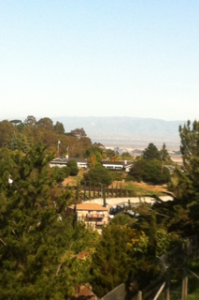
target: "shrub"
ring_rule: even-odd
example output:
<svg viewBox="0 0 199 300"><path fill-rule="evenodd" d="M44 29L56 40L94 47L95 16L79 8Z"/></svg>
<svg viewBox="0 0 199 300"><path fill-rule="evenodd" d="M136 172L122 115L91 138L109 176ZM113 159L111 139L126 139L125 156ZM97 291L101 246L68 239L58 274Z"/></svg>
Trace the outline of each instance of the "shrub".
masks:
<svg viewBox="0 0 199 300"><path fill-rule="evenodd" d="M168 183L170 180L170 173L168 169L162 166L162 164L157 160L151 160L153 161L148 161L145 165L143 174L142 179L143 177L143 181L148 182L155 184L159 184Z"/></svg>
<svg viewBox="0 0 199 300"><path fill-rule="evenodd" d="M125 178L124 177L122 172L112 171L114 172L110 172L111 176L113 181L121 181Z"/></svg>
<svg viewBox="0 0 199 300"><path fill-rule="evenodd" d="M136 181L140 182L143 178L144 169L146 164L146 161L142 159L137 159L139 160L135 161L129 173L130 176Z"/></svg>
<svg viewBox="0 0 199 300"><path fill-rule="evenodd" d="M68 177L70 173L70 169L68 167L58 168L60 167L55 167L53 170L55 178L55 179L57 182L61 182L66 178Z"/></svg>
<svg viewBox="0 0 199 300"><path fill-rule="evenodd" d="M101 165L96 165L95 167L91 168L88 172L83 175L84 176L84 180L83 181L87 182L85 183L99 184L99 183L107 185L107 186L111 184L112 182L112 177L109 171Z"/></svg>
<svg viewBox="0 0 199 300"><path fill-rule="evenodd" d="M168 169L162 166L162 164L159 160L153 159L155 160L148 160L140 159L135 162L130 171L128 177L127 175L127 180L132 179L139 182L143 180L143 181L154 184L161 184L168 183L170 180L170 173Z"/></svg>
<svg viewBox="0 0 199 300"><path fill-rule="evenodd" d="M78 174L79 170L77 166L77 162L74 160L70 160L67 164L67 165L70 169L70 175L72 176L76 176Z"/></svg>

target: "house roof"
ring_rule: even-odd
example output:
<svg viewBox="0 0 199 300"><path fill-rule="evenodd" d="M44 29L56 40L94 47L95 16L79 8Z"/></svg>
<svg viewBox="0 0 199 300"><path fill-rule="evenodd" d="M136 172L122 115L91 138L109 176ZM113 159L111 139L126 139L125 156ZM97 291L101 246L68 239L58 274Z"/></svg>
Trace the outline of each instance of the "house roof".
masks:
<svg viewBox="0 0 199 300"><path fill-rule="evenodd" d="M100 162L104 165L121 165L125 167L133 164L133 161L126 161L126 164L125 161L113 161L103 160Z"/></svg>
<svg viewBox="0 0 199 300"><path fill-rule="evenodd" d="M87 163L87 159L83 158L75 158L71 157L67 159L65 157L61 158L59 157L57 157L53 159L50 163L55 163L64 164L68 164L66 163L72 160L76 161L78 163Z"/></svg>
<svg viewBox="0 0 199 300"><path fill-rule="evenodd" d="M101 211L108 211L108 208L107 208L95 203L84 203L80 204L77 204L76 207L77 210L83 210L90 211L88 210ZM74 205L73 205L71 206L69 207L73 209L74 209Z"/></svg>
<svg viewBox="0 0 199 300"><path fill-rule="evenodd" d="M77 163L80 162L78 163L82 162L87 163L87 159L83 158L75 158L71 157L65 160L68 161L66 162L73 160L77 162Z"/></svg>

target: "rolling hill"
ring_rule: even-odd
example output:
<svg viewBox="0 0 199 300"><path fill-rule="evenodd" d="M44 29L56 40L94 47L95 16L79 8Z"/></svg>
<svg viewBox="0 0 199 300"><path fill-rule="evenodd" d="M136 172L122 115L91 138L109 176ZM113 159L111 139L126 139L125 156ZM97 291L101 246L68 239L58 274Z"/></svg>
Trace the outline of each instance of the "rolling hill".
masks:
<svg viewBox="0 0 199 300"><path fill-rule="evenodd" d="M92 140L94 142L100 142L106 145L112 145L141 146L146 146L150 142L154 142L158 146L162 145L164 141L168 147L178 147L180 142L179 135L178 131L179 125L184 123L184 121L168 121L157 119L146 118L122 117L58 117L53 119L53 121L59 121L63 123L65 127L66 132L68 132L72 129L79 128L84 128L87 134Z"/></svg>

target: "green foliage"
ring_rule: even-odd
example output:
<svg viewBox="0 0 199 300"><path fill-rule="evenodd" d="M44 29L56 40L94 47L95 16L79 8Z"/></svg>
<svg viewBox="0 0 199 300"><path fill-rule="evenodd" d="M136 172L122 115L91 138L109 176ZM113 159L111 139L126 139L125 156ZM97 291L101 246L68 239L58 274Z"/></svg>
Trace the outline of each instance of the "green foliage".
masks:
<svg viewBox="0 0 199 300"><path fill-rule="evenodd" d="M199 121L194 121L192 125L189 120L184 126L179 128L180 135L181 141L181 150L183 161L182 172L179 168L175 170L176 181L169 185L170 190L175 194L176 198L180 200L181 210L186 211L186 222L184 222L184 230L189 230L189 233L194 234L198 234L199 222L199 183Z"/></svg>
<svg viewBox="0 0 199 300"><path fill-rule="evenodd" d="M86 183L98 184L100 183L108 186L109 185L112 183L112 178L110 172L105 168L101 165L96 165L95 167L91 168L88 172L83 175L84 177L83 181L88 182Z"/></svg>
<svg viewBox="0 0 199 300"><path fill-rule="evenodd" d="M100 297L104 296L107 293L122 282L124 282L128 279L128 275L130 270L132 266L131 249L128 244L131 240L131 229L117 225L112 226L110 225L103 229L103 234L100 242L93 256L92 263L92 276L93 274L92 284L94 292Z"/></svg>
<svg viewBox="0 0 199 300"><path fill-rule="evenodd" d="M160 157L162 161L169 163L171 162L171 159L167 149L166 150L166 146L165 143L164 143L161 150L160 151Z"/></svg>
<svg viewBox="0 0 199 300"><path fill-rule="evenodd" d="M64 134L65 132L65 131L64 127L62 123L57 121L55 125L54 124L54 129L57 134Z"/></svg>
<svg viewBox="0 0 199 300"><path fill-rule="evenodd" d="M94 153L90 153L89 157L88 158L88 167L90 168L95 166L96 164L96 155Z"/></svg>
<svg viewBox="0 0 199 300"><path fill-rule="evenodd" d="M133 273L136 279L136 289L140 287L141 288L149 283L157 273L157 264L154 264L155 258L147 257L147 249L148 239L144 233L134 229L131 229L129 226L111 223L107 227L103 228L103 233L98 246L92 257L92 284L94 292L100 297L101 297L123 282L127 282L129 276Z"/></svg>
<svg viewBox="0 0 199 300"><path fill-rule="evenodd" d="M10 143L12 138L12 136L16 129L10 122L6 121L2 121L1 123L0 121L0 148L5 147L9 148Z"/></svg>
<svg viewBox="0 0 199 300"><path fill-rule="evenodd" d="M168 183L170 180L170 173L168 169L162 166L161 162L160 162L157 160L152 160L145 163L144 169L143 176L142 174L143 181L155 184L161 184Z"/></svg>
<svg viewBox="0 0 199 300"><path fill-rule="evenodd" d="M123 152L121 155L122 160L123 159L132 160L132 157L129 152Z"/></svg>
<svg viewBox="0 0 199 300"><path fill-rule="evenodd" d="M111 218L110 225L132 225L135 221L135 220L131 218L128 214L122 213L120 213L117 215L112 219Z"/></svg>
<svg viewBox="0 0 199 300"><path fill-rule="evenodd" d="M36 123L36 127L40 128L44 128L48 130L52 130L54 129L53 125L53 121L49 118L42 118Z"/></svg>
<svg viewBox="0 0 199 300"><path fill-rule="evenodd" d="M147 148L143 151L143 159L148 160L152 160L156 159L159 160L161 159L160 154L156 146L152 143L150 143Z"/></svg>
<svg viewBox="0 0 199 300"><path fill-rule="evenodd" d="M67 148L70 150L70 155L73 156L78 155L81 157L87 148L91 147L91 140L86 137L82 138L70 136L66 136L64 133L64 128L62 123L58 122L54 125L51 119L47 118L42 118L37 122L35 116L28 116L23 123L18 120L14 120L10 122L6 121L0 122L0 148L6 147L14 151L16 149L21 150L26 154L32 146L33 147L39 143L46 145L49 152L57 153L57 142L61 140L61 144L59 146L59 155L61 156L65 154Z"/></svg>
<svg viewBox="0 0 199 300"><path fill-rule="evenodd" d="M90 147L85 151L84 156L86 159L87 157L89 161L90 159L91 165L90 167L92 167L96 164L100 164L102 159L102 152L103 150L99 147L96 145L92 145L92 147ZM92 162L95 161L94 163Z"/></svg>
<svg viewBox="0 0 199 300"><path fill-rule="evenodd" d="M111 176L113 181L121 181L125 178L124 177L122 172L114 171L110 171Z"/></svg>
<svg viewBox="0 0 199 300"><path fill-rule="evenodd" d="M18 142L17 137L15 132L14 132L11 138L10 145L10 149L13 151L17 149L18 149Z"/></svg>
<svg viewBox="0 0 199 300"><path fill-rule="evenodd" d="M88 231L79 223L74 230L71 225L71 220L65 219L65 209L69 196L68 192L57 187L54 173L50 174L48 164L52 157L48 155L43 147L39 146L27 153L25 157L18 152L14 153L7 150L0 151L0 199L1 197L0 208L1 213L0 220L0 251L1 255L0 266L0 299L5 300L14 299L18 300L25 299L31 300L56 299L63 300L73 293L76 285L87 282L89 275L89 261L78 261L75 255L80 251L85 250L88 245L94 245L96 240L95 235ZM12 185L8 185L8 174L12 175L13 181Z"/></svg>
<svg viewBox="0 0 199 300"><path fill-rule="evenodd" d="M133 179L139 182L142 180L144 172L145 164L146 166L146 161L143 159L139 159L135 161L131 169L130 170L129 175L132 176Z"/></svg>
<svg viewBox="0 0 199 300"><path fill-rule="evenodd" d="M58 168L60 167L56 167L51 170L55 173L54 174L55 178L57 182L63 182L63 180L69 176L71 172L71 169L68 167Z"/></svg>
<svg viewBox="0 0 199 300"><path fill-rule="evenodd" d="M134 180L138 181L138 182L142 180L149 183L155 184L159 184L168 183L170 180L170 173L168 169L164 167L163 166L159 160L148 160L140 159L136 161L135 161L129 173L134 179Z"/></svg>
<svg viewBox="0 0 199 300"><path fill-rule="evenodd" d="M148 249L148 253L153 256L156 257L157 247L157 227L156 214L154 210L151 215L151 219L149 231L149 236Z"/></svg>
<svg viewBox="0 0 199 300"><path fill-rule="evenodd" d="M70 170L70 175L72 176L76 176L78 174L79 170L77 166L77 162L74 160L70 160L67 164L67 165Z"/></svg>

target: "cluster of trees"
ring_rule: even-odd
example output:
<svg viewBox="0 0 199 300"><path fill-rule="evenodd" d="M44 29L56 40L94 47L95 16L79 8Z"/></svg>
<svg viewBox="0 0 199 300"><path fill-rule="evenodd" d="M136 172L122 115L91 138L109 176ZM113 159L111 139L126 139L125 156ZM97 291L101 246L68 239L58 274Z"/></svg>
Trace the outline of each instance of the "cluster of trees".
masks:
<svg viewBox="0 0 199 300"><path fill-rule="evenodd" d="M156 146L152 143L150 143L146 149L143 152L142 156L137 158L134 163L130 171L130 178L139 181L143 180L144 182L148 182L154 184L159 184L168 183L170 180L170 174L169 170L165 167L164 168L164 164L171 163L170 157L165 145L165 143L160 151L159 151Z"/></svg>
<svg viewBox="0 0 199 300"><path fill-rule="evenodd" d="M127 214L119 215L103 228L102 237L86 228L83 224L77 222L76 213L70 219L66 218L65 210L70 200L70 193L60 187L56 169L49 169L49 162L53 157L45 146L33 146L25 156L21 150L11 151L5 148L0 149L0 290L0 299L4 300L13 299L19 300L48 299L62 300L75 293L75 286L80 284L91 283L97 296L101 297L125 280L127 284L129 293L134 293L152 281L162 270L156 259L163 254L170 253L172 249L181 244L187 236L199 234L199 122L195 121L192 125L189 121L184 127L180 127L181 145L181 151L183 158L183 169L175 171L175 181L168 185L174 196L174 200L169 202L163 202L159 199L154 206L144 204L136 208L131 208L137 213L132 217ZM149 162L155 162L147 148L141 160ZM79 260L77 254L86 250L90 251L87 259ZM97 165L87 173L95 171L95 177L102 173L101 166ZM96 177L99 183L103 178ZM161 163L163 159L154 158Z"/></svg>
<svg viewBox="0 0 199 300"><path fill-rule="evenodd" d="M99 238L97 234L86 229L82 224L78 223L72 226L73 222L67 219L65 214L65 210L71 195L57 185L55 170L49 168L48 165L52 157L44 147L37 146L28 152L25 157L21 151L10 151L4 148L0 152L0 250L1 255L0 262L0 299L4 300L9 299L66 299L66 297L75 293L75 285L87 282L90 277L90 273L87 260L81 261L75 256L82 251L95 249L97 242ZM8 182L8 178L13 180Z"/></svg>
<svg viewBox="0 0 199 300"><path fill-rule="evenodd" d="M199 122L195 121L192 125L189 121L185 126L179 128L181 140L181 151L183 159L183 165L182 169L176 169L174 173L175 179L169 185L169 189L174 196L174 201L164 202L157 198L157 202L152 206L144 204L132 209L137 213L133 218L126 214L121 214L114 218L106 228L104 228L102 238L92 260L93 286L97 293L102 296L122 282L126 282L129 288L129 293L135 293L136 290L144 288L148 284L161 273L161 264L158 264L158 257L164 254L172 255L173 249L179 249L175 252L171 267L182 265L183 258L183 245L190 236L198 236L199 232L199 165ZM148 157L149 150L144 153L145 159ZM153 161L151 154L149 160ZM169 267L169 262L166 266Z"/></svg>
<svg viewBox="0 0 199 300"><path fill-rule="evenodd" d="M105 148L102 144L98 143L94 143L92 146L87 149L84 153L84 157L88 159L88 163L89 167L93 167L96 165L101 163L102 159L107 159L111 161L127 160L131 160L133 159L131 155L127 152L123 152L120 156L118 152L111 149L105 149Z"/></svg>
<svg viewBox="0 0 199 300"><path fill-rule="evenodd" d="M28 116L23 123L21 120L4 121L0 122L0 148L5 147L12 150L20 150L26 153L35 145L39 143L45 144L48 150L57 153L57 155L64 155L69 152L71 156L82 156L86 149L90 147L92 143L90 139L86 135L84 129L77 129L73 130L69 133L65 133L65 130L63 124L57 121L55 125L50 118L41 118L38 122L34 116ZM59 152L58 149L58 140L59 142Z"/></svg>
<svg viewBox="0 0 199 300"><path fill-rule="evenodd" d="M57 167L53 168L53 172L55 173L57 180L57 182L63 182L63 180L69 176L76 176L78 174L79 170L77 164L78 163L74 160L70 160L72 161L69 161L66 167L62 167L62 168Z"/></svg>

